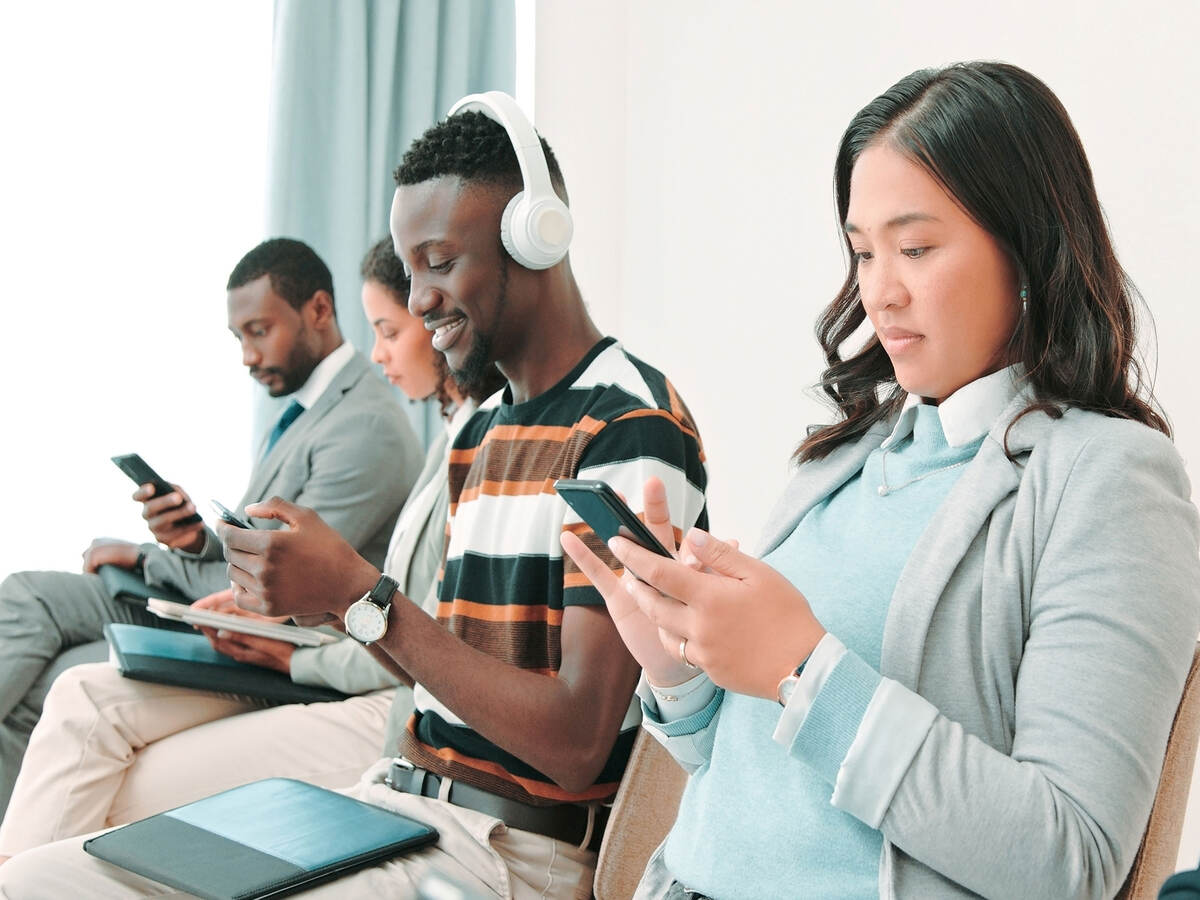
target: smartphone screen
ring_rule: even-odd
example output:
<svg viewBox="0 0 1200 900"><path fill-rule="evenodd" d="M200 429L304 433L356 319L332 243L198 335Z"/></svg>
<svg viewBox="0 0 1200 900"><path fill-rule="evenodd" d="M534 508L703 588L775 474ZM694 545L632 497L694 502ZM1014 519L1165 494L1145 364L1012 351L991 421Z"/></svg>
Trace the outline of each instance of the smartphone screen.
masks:
<svg viewBox="0 0 1200 900"><path fill-rule="evenodd" d="M622 536L657 554L670 558L671 554L654 536L645 525L608 484L602 481L581 479L560 479L555 482L555 489L589 527L605 542L615 536Z"/></svg>
<svg viewBox="0 0 1200 900"><path fill-rule="evenodd" d="M253 526L213 498L210 502L214 510L223 521L238 528L251 529Z"/></svg>
<svg viewBox="0 0 1200 900"><path fill-rule="evenodd" d="M149 483L155 487L154 497L162 496L174 490L171 484L164 479L136 453L130 453L111 457L112 461L138 486ZM176 525L188 525L200 522L201 518L196 512L191 515L178 521Z"/></svg>
<svg viewBox="0 0 1200 900"><path fill-rule="evenodd" d="M137 454L133 453L115 456L111 457L112 461L133 481L138 485L149 483L155 487L155 497L168 493L173 490L171 486Z"/></svg>

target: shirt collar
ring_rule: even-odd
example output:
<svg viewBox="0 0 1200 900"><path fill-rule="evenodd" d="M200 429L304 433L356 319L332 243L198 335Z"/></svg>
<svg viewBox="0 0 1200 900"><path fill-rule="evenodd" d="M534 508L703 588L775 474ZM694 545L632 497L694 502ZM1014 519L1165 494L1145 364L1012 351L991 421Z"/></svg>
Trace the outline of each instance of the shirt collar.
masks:
<svg viewBox="0 0 1200 900"><path fill-rule="evenodd" d="M307 409L313 406L355 353L353 345L344 340L338 347L327 355L319 362L303 385L294 392L291 399Z"/></svg>
<svg viewBox="0 0 1200 900"><path fill-rule="evenodd" d="M1018 363L976 380L960 388L936 408L947 443L950 447L962 446L985 435L998 417L1019 392L1019 383L1023 380L1025 371L1023 365ZM899 417L893 430L880 446L886 450L911 434L916 416L916 408L925 401L921 396L909 393L906 397Z"/></svg>

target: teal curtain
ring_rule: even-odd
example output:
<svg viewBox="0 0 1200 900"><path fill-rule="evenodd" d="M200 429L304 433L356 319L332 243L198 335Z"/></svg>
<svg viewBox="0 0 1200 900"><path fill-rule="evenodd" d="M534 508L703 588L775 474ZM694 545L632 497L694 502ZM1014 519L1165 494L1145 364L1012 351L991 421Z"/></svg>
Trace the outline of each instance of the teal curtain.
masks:
<svg viewBox="0 0 1200 900"><path fill-rule="evenodd" d="M445 115L455 100L468 93L496 89L513 93L515 78L515 0L275 0L269 144L267 235L296 237L312 245L333 271L338 319L344 336L362 351L369 351L373 339L360 307L358 266L368 246L388 232L388 216L394 188L392 173L412 140ZM410 406L416 428L428 440L436 419L432 410ZM258 428L263 429L279 415L279 404L264 401L258 411Z"/></svg>

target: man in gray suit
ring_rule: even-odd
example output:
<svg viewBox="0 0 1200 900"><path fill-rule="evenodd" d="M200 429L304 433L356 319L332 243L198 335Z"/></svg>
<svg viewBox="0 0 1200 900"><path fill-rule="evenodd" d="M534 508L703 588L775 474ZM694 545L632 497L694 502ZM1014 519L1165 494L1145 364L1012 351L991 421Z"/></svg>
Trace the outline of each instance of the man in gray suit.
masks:
<svg viewBox="0 0 1200 900"><path fill-rule="evenodd" d="M424 461L418 441L389 388L370 370L369 362L343 340L336 320L331 273L314 251L302 242L283 238L266 241L248 253L232 271L227 287L229 328L241 343L243 363L272 396L291 395L292 401L259 447L250 483L237 508L275 496L312 507L366 557L382 565L394 522ZM143 514L158 544L97 539L84 554L84 573L24 572L9 576L0 586L0 816L6 808L19 765L52 678L68 664L104 658L84 645L99 640L108 621L158 626L163 621L143 609L112 598L94 571L105 563L138 572L150 587L170 586L195 599L230 586L220 542L203 523L184 524L196 509L184 490L152 499L153 488L143 485L134 496L144 503ZM261 527L279 527L273 520L263 520Z"/></svg>

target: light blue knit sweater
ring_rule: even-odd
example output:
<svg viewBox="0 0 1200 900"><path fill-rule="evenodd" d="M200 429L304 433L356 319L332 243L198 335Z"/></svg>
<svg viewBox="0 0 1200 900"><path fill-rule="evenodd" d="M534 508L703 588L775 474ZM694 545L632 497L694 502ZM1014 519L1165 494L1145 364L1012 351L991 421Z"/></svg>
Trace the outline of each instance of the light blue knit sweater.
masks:
<svg viewBox="0 0 1200 900"><path fill-rule="evenodd" d="M948 447L935 406L918 406L912 436L889 450L873 452L861 473L812 510L766 560L803 591L818 620L852 652L836 666L816 698L801 729L828 751L810 769L771 738L781 713L776 702L719 692L705 711L661 727L670 735L694 731L721 706L721 719L710 763L692 775L666 848L666 865L680 884L721 900L773 897L858 898L878 895L880 833L830 805L831 785L877 685L884 625L890 598L905 563L919 537L964 467L944 468L973 458L983 438L955 448ZM891 494L880 495L884 464Z"/></svg>

